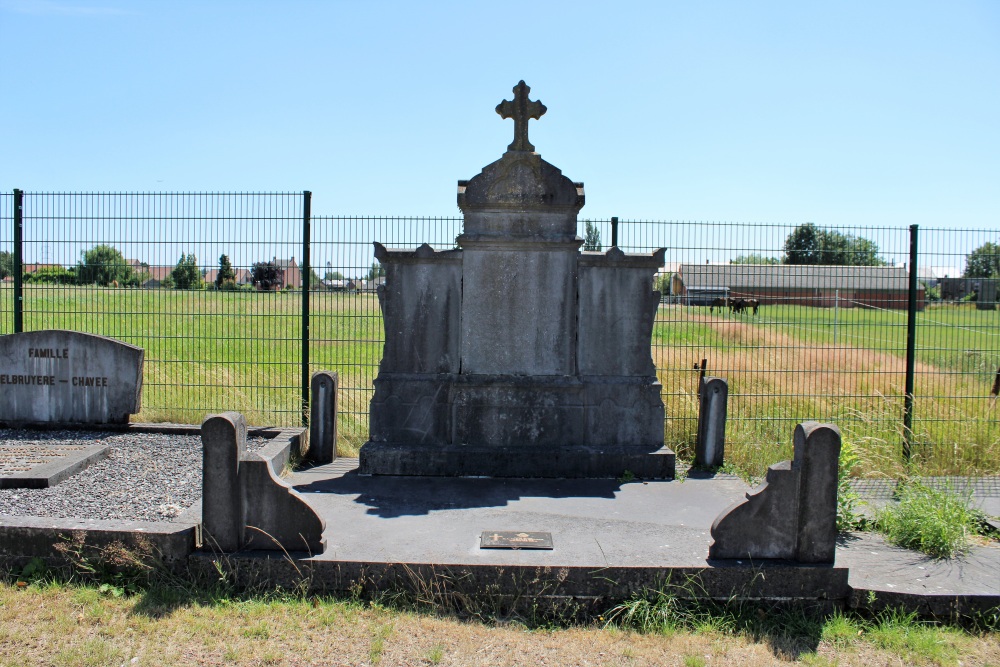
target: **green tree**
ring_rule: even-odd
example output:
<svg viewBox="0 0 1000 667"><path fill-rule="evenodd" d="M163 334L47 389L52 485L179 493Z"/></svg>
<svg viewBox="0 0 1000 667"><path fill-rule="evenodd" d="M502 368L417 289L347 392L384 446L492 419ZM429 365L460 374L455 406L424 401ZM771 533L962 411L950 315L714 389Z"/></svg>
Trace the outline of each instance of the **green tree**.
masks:
<svg viewBox="0 0 1000 667"><path fill-rule="evenodd" d="M170 274L172 278L176 289L203 289L203 280L201 272L197 264L196 256L192 254L182 254L177 264Z"/></svg>
<svg viewBox="0 0 1000 667"><path fill-rule="evenodd" d="M341 272L337 271L326 271L324 278L326 280L344 280L345 278Z"/></svg>
<svg viewBox="0 0 1000 667"><path fill-rule="evenodd" d="M783 263L793 265L837 265L880 266L886 263L878 257L878 246L871 240L849 234L844 234L835 230L828 230L816 227L813 223L806 223L795 228L785 240Z"/></svg>
<svg viewBox="0 0 1000 667"><path fill-rule="evenodd" d="M966 266L964 276L968 278L985 278L1000 277L1000 244L988 242L973 250L967 257Z"/></svg>
<svg viewBox="0 0 1000 667"><path fill-rule="evenodd" d="M756 253L752 253L747 255L738 255L735 259L731 260L731 264L736 264L740 265L744 264L757 265L776 265L781 263L780 258L766 256Z"/></svg>
<svg viewBox="0 0 1000 667"><path fill-rule="evenodd" d="M236 288L236 274L227 255L224 254L219 257L219 269L215 281L216 289L224 289L231 290Z"/></svg>
<svg viewBox="0 0 1000 667"><path fill-rule="evenodd" d="M24 278L26 283L56 284L69 285L75 284L77 280L76 272L69 270L62 266L53 266L51 267L43 267L32 273L27 274Z"/></svg>
<svg viewBox="0 0 1000 667"><path fill-rule="evenodd" d="M135 284L135 276L132 268L118 250L108 245L100 244L82 253L82 260L78 263L77 272L79 284L86 285L93 284L106 286L115 283L122 285Z"/></svg>
<svg viewBox="0 0 1000 667"><path fill-rule="evenodd" d="M229 260L229 255L223 255L219 257L219 272L215 277L215 286L219 289L234 289L236 286L236 273L233 269L233 264Z"/></svg>
<svg viewBox="0 0 1000 667"><path fill-rule="evenodd" d="M7 251L0 251L0 280L1 280L13 275L13 254Z"/></svg>
<svg viewBox="0 0 1000 667"><path fill-rule="evenodd" d="M583 249L585 251L601 251L602 248L600 232L596 225L588 220L585 223L585 233Z"/></svg>
<svg viewBox="0 0 1000 667"><path fill-rule="evenodd" d="M379 262L375 261L372 264L369 270L365 276L364 281L368 282L385 275L385 269Z"/></svg>
<svg viewBox="0 0 1000 667"><path fill-rule="evenodd" d="M281 272L273 262L258 262L253 264L251 272L251 281L261 290L267 291L277 286L280 287L281 279Z"/></svg>

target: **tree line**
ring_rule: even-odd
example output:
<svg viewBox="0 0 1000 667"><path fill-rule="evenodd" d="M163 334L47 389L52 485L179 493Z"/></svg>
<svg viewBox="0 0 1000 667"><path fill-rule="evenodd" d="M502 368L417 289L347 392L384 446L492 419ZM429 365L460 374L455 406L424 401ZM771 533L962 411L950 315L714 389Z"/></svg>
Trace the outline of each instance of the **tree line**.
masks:
<svg viewBox="0 0 1000 667"><path fill-rule="evenodd" d="M785 239L782 257L767 256L757 253L739 256L731 262L735 264L838 265L861 266L884 266L888 264L880 255L878 245L869 239L818 227L811 222L796 227ZM1000 278L1000 244L986 242L966 255L966 265L963 276L967 278Z"/></svg>
<svg viewBox="0 0 1000 667"><path fill-rule="evenodd" d="M75 266L47 265L38 267L36 271L24 275L25 283L138 287L145 285L152 279L149 265L145 263L136 264L128 262L116 248L105 244L101 244L81 253L81 258ZM159 280L159 287L185 290L210 288L229 290L253 288L268 290L284 286L282 270L272 261L254 263L250 272L250 285L238 285L237 275L228 256L224 254L219 257L219 269L213 281L209 282L204 281L205 272L199 267L197 257L192 253L183 253L170 273ZM9 252L0 250L0 279L4 279L14 274L13 255ZM321 280L314 270L310 270L312 284L319 285ZM343 278L338 272L328 272L327 280L336 275Z"/></svg>

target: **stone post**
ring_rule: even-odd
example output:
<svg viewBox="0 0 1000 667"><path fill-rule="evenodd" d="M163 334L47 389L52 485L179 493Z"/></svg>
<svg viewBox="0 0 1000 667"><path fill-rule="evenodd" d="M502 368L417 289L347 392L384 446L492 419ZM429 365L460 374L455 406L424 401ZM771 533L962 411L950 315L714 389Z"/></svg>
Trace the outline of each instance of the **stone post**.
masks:
<svg viewBox="0 0 1000 667"><path fill-rule="evenodd" d="M246 522L239 477L240 462L246 451L247 425L243 415L234 411L209 416L202 423L201 432L203 447L203 493L202 504L203 527L206 537L206 544L212 544L224 552L236 551L243 546Z"/></svg>
<svg viewBox="0 0 1000 667"><path fill-rule="evenodd" d="M818 563L833 562L835 554L839 455L841 447L841 433L835 425L806 422L797 426L794 433L794 458L793 467L799 468L799 510L796 555L796 561Z"/></svg>
<svg viewBox="0 0 1000 667"><path fill-rule="evenodd" d="M310 420L310 433L308 459L319 465L330 463L336 459L337 431L337 407L338 373L328 371L314 372L311 383Z"/></svg>
<svg viewBox="0 0 1000 667"><path fill-rule="evenodd" d="M707 376L700 383L699 415L698 432L696 447L695 466L714 468L721 466L724 461L725 429L727 417L728 386L727 379Z"/></svg>

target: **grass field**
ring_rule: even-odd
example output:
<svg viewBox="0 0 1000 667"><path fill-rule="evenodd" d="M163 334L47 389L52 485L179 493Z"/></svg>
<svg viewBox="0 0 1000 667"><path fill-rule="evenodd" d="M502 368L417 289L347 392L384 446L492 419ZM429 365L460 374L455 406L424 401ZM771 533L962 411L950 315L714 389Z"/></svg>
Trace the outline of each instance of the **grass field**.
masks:
<svg viewBox="0 0 1000 667"><path fill-rule="evenodd" d="M826 309L795 306L763 306L758 316L709 313L707 308L663 305L658 313L653 336L653 354L664 389L666 442L685 459L692 455L697 416L697 373L691 369L704 357L710 373L728 378L730 386L727 459L748 474L761 475L768 464L789 457L793 425L808 418L835 422L862 454L862 474L900 474L906 345L906 312L851 308ZM302 293L225 292L25 286L24 329L68 328L111 336L146 349L143 409L135 420L199 423L209 411L240 410L252 424L297 424L301 419ZM922 474L1000 474L1000 428L990 390L1000 359L1000 314L966 305L930 307L918 315L913 471ZM331 369L340 373L339 417L340 448L343 454L354 454L367 437L367 411L382 346L382 324L375 295L319 292L311 294L310 370ZM12 288L0 287L0 331L12 332Z"/></svg>
<svg viewBox="0 0 1000 667"><path fill-rule="evenodd" d="M761 667L777 664L820 666L922 665L984 666L1000 664L1000 643L995 632L925 622L895 611L868 618L845 611L823 616L801 609L772 609L764 606L653 614L638 624L601 618L587 624L534 624L518 618L465 618L400 605L273 592L261 595L236 593L219 586L152 586L130 594L111 583L65 583L42 579L31 582L8 578L0 582L0 666L206 665L498 665L515 666L556 665L705 667L710 666Z"/></svg>

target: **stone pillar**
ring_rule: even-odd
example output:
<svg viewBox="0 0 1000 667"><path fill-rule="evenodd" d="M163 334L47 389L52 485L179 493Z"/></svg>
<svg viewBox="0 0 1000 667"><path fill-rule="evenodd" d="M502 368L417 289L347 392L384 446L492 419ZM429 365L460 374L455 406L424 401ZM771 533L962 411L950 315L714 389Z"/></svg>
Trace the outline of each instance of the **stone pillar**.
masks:
<svg viewBox="0 0 1000 667"><path fill-rule="evenodd" d="M236 551L244 545L246 523L239 478L240 463L245 454L247 433L247 425L243 415L234 411L209 416L202 423L201 432L203 447L203 485L202 504L203 526L206 544L214 546L225 552Z"/></svg>
<svg viewBox="0 0 1000 667"><path fill-rule="evenodd" d="M695 465L708 468L716 468L722 465L724 461L725 429L727 416L728 384L724 378L706 376L700 384L698 436L697 434Z"/></svg>
<svg viewBox="0 0 1000 667"><path fill-rule="evenodd" d="M310 420L310 433L308 459L319 465L330 463L336 459L338 397L337 399L338 373L329 371L314 372L311 382Z"/></svg>
<svg viewBox="0 0 1000 667"><path fill-rule="evenodd" d="M801 562L833 562L835 554L839 456L841 445L841 433L835 425L806 422L797 426L794 435L794 466L800 470L799 507L796 559Z"/></svg>

